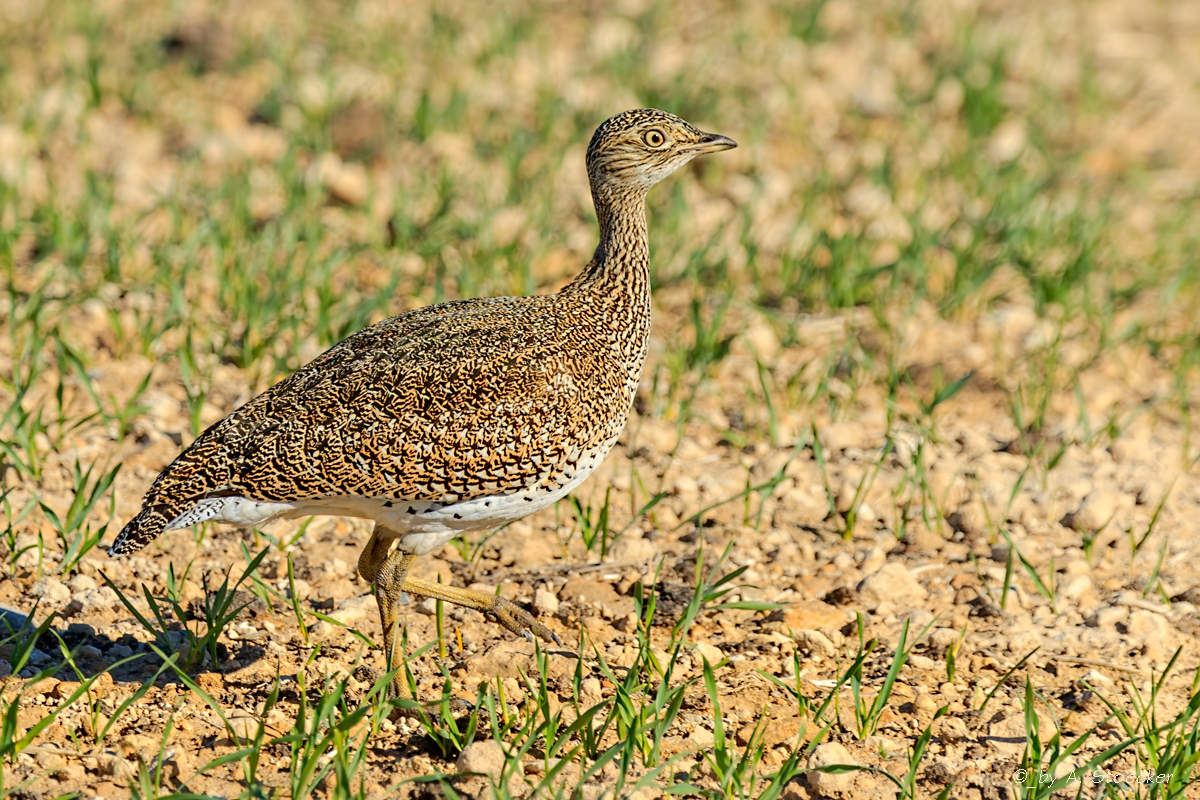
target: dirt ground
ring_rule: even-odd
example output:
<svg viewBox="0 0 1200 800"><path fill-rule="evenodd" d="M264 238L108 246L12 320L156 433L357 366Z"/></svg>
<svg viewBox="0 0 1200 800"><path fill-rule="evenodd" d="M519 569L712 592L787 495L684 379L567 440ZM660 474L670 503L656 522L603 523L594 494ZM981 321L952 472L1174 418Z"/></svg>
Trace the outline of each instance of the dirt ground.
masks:
<svg viewBox="0 0 1200 800"><path fill-rule="evenodd" d="M978 292L989 300L945 316L931 301L879 312L784 305L767 317L734 302L720 322L731 350L709 369L683 421L661 403L655 382L688 315L692 287L674 283L658 293L651 358L636 409L617 448L576 496L596 511L610 494L610 528L622 532L601 561L567 503L417 561L413 575L488 590L529 606L566 644L548 650L549 689L556 702L570 705L583 632L583 694L593 703L613 694L613 682L596 666L593 645L611 666L629 667L636 654L635 586L654 586L660 597L653 636L663 647L701 568L746 568L725 600L774 602L779 608L701 613L673 678L700 679L705 658L715 665L723 724L739 747L751 741L759 718L770 718L760 773L775 769L819 730L769 674L821 701L867 640L879 640L863 670L868 703L883 685L906 619L912 651L872 732L864 736L845 686L811 765L852 763L902 775L922 731L933 730L917 774L917 796L1016 798L1013 777L1027 751L1027 685L1034 690L1041 734L1074 737L1100 726L1067 765L1078 765L1127 737L1108 705L1131 711L1153 694L1158 725L1180 715L1194 695L1200 624L1200 475L1191 423L1196 375L1179 367L1176 351L1121 332L1139 326L1177 333L1192 326L1190 306L1151 289L1115 312L1106 331L1091 317L1042 309L1015 270L1000 268ZM1154 249L1148 232L1199 179L1200 15L1184 7L1109 2L1083 13L1101 82L1137 87L1079 149L1082 169L1101 176L1134 163L1146 169L1116 194L1120 246L1131 254ZM360 664L383 667L383 655L354 632L379 640L376 602L354 568L369 525L353 518L273 523L265 533L291 546L271 548L257 572L268 587L327 617L302 636L292 607L253 599L224 633L219 663L201 668L193 678L234 723L252 733L276 677L353 675ZM214 709L169 672L161 676L99 743L90 736L159 666L144 658L114 669L95 684L96 704L67 707L5 771L22 798L127 795L138 762L158 757L165 720L174 718L165 784L201 794L234 798L244 791L236 763L194 775L203 764L238 747ZM57 554L32 549L5 561L0 606L54 622L85 676L144 650L149 637L101 576L145 609L140 586L161 597L172 564L184 603L203 603L206 591L270 542L261 533L220 528L168 533L136 556L110 560L98 546L68 575L56 571ZM33 493L60 511L72 504L72 465L119 460L110 531L135 513L150 482L192 437L190 401L177 360L158 363L125 432L85 427L66 451L49 453L35 482L4 466L8 505L22 509ZM523 677L537 672L534 648L469 610L446 608L450 645L443 664L459 697L474 701L480 682L500 683L513 707L528 694ZM362 772L372 797L404 780L462 769L461 759L441 755L412 721L383 722ZM89 378L101 397L129 398L154 361L149 355L113 354L111 316L84 303L67 316L74 340L94 343ZM700 782L714 778L702 756L714 747L713 704L696 680L662 746L675 774ZM62 673L21 690L21 679L60 656L45 643L21 676L0 672L6 704L21 696L16 725L22 731L70 697L81 677ZM787 784L784 798L893 797L896 788L874 772L810 773ZM217 362L199 419L208 425L247 400L261 375L248 366ZM753 403L764 361L790 396L828 395L832 402ZM406 609L410 639L422 645L438 638L433 604L417 601ZM438 697L445 678L427 655L410 664L423 697ZM1104 763L1105 776L1150 769L1143 745ZM50 535L48 526L8 516L18 550ZM694 185L685 191L719 225L735 213ZM284 786L283 753L267 747L260 768L268 785ZM116 315L132 314L145 297L129 291L104 300ZM1041 426L1015 423L1014 397L1040 410ZM963 375L963 387L931 411L920 404ZM616 777L609 764L580 796L598 796ZM159 162L139 165L130 153L128 170L151 184ZM0 339L0 366L11 372L21 355ZM909 378L890 396L883 362ZM571 273L566 259L542 285L546 291ZM435 789L410 781L397 796L424 796ZM276 709L265 714L269 732L291 723ZM247 126L241 145L274 135ZM659 492L665 495L646 515L634 513ZM1173 669L1159 690L1153 685L1173 658ZM331 189L331 215L346 205ZM1054 15L1026 9L1024 20Z"/></svg>

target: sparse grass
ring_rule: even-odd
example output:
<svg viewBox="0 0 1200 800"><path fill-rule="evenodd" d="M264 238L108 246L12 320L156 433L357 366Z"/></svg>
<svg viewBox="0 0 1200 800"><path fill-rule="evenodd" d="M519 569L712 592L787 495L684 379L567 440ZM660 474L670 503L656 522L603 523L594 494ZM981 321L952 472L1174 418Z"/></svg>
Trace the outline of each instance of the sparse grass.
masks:
<svg viewBox="0 0 1200 800"><path fill-rule="evenodd" d="M1078 791L1059 768L1171 774L1163 784L1099 785L1096 796L1189 797L1197 755L1198 686L1167 678L1196 659L1189 644L1147 681L1094 690L1108 714L1066 707L1067 666L1047 669L1093 609L1193 606L1197 380L1200 376L1195 172L1172 118L1131 135L1112 120L1157 118L1158 106L1127 106L1147 78L1102 48L1126 41L1076 7L926 8L920 4L770 3L744 11L707 1L687 10L656 0L611 10L532 5L281 7L100 6L75 0L0 15L0 601L29 612L29 625L0 627L0 797L42 792L64 772L50 744L88 768L59 787L69 794L110 779L138 797L359 797L459 789L454 759L489 736L503 747L504 767L487 792L558 797L668 792L708 797L781 797L819 745L891 737L909 757L822 771L885 781L902 797L957 796L966 777L945 778L940 724L1018 710L1026 728L1020 768L1052 779L1013 787L1020 797ZM354 330L393 313L446 298L551 291L591 255L593 222L578 157L597 121L637 103L661 106L742 142L728 159L699 164L650 196L656 318L652 360L611 485L588 484L554 510L558 548L517 591L558 590L563 575L603 576L634 609L626 618L592 617L565 598L556 623L579 635L575 653L536 650L528 667L463 686L485 651L474 623L437 604L431 641L410 654L405 677L439 707L394 723L381 679L366 687L347 673L371 656L372 638L342 617L347 585L321 582L351 556L322 549L347 537L317 524L260 531L233 546L206 527L159 543L144 563L104 561L97 548L123 521L157 469L216 419ZM923 562L926 605L955 635L942 654L910 630L908 606L878 612L851 598L858 624L820 622L830 654L768 617L789 602L852 593L872 552ZM506 531L457 541L458 578L499 584L531 567ZM1131 499L1086 529L1059 524L1091 490L1115 487ZM1118 647L1091 661L1136 671L1156 665L1115 627ZM837 453L821 444L828 423L862 421L863 437ZM612 566L614 548L643 532L655 556ZM95 614L84 603L98 574L122 606ZM79 577L54 616L29 598ZM1023 626L1050 630L1042 646L1004 646ZM778 708L796 717L796 736L771 739ZM455 691L474 698L477 716L453 717ZM939 697L932 706L897 693L910 684ZM1063 595L1081 561L1096 579ZM243 684L233 673L269 661L273 669ZM1191 88L1167 82L1158 94L1186 99ZM817 512L796 498L816 486ZM1150 38L1173 23L1138 25ZM129 768L101 768L109 751ZM535 543L546 519L519 535Z"/></svg>

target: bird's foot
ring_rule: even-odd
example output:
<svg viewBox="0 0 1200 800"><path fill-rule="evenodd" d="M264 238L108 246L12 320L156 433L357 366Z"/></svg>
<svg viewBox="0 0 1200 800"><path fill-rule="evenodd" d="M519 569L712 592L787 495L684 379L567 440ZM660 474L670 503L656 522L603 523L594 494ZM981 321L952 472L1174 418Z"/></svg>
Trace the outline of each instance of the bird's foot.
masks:
<svg viewBox="0 0 1200 800"><path fill-rule="evenodd" d="M532 643L535 635L545 641L562 646L562 642L558 635L539 622L528 612L514 603L498 596L494 596L489 603L489 607L483 610L486 615L510 631L524 637Z"/></svg>
<svg viewBox="0 0 1200 800"><path fill-rule="evenodd" d="M408 687L401 682L405 679L398 674L384 692L387 699L402 698L408 700L412 704L397 706L388 717L394 720L401 718L416 719L424 715L438 719L443 705L443 700L424 702L412 701ZM454 718L460 718L475 712L475 706L471 703L456 697L450 697L447 702L450 713ZM365 684L374 685L384 673L368 665L361 665L352 672L355 679Z"/></svg>
<svg viewBox="0 0 1200 800"><path fill-rule="evenodd" d="M435 723L440 720L443 707L443 701L437 700L426 702L414 702L410 705L398 706L389 714L392 721L402 718L409 719L419 719L423 716L432 719ZM477 711L475 705L458 697L450 697L446 702L450 715L457 720L465 718Z"/></svg>

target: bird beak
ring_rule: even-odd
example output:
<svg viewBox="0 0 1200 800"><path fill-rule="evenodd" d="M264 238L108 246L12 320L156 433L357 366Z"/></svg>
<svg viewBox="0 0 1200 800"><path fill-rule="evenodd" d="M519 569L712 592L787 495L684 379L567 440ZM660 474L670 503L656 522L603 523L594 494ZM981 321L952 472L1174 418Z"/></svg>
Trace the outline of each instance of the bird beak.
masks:
<svg viewBox="0 0 1200 800"><path fill-rule="evenodd" d="M723 151L737 147L737 143L731 139L722 135L711 133L703 133L700 140L689 148L690 151L698 155Z"/></svg>

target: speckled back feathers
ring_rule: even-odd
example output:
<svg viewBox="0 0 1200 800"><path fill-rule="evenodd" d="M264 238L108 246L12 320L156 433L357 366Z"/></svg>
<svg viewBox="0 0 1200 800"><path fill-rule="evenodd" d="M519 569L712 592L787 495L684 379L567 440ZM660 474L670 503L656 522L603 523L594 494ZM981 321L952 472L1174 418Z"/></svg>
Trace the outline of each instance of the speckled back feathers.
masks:
<svg viewBox="0 0 1200 800"><path fill-rule="evenodd" d="M705 134L666 112L640 110L613 117L598 129L588 150L588 165L601 229L600 246L582 275L556 295L463 300L419 309L384 320L349 337L204 432L158 477L143 500L143 510L124 528L109 552L116 555L142 548L174 520L204 499L226 496L273 504L346 496L445 503L557 489L583 462L589 472L616 440L627 419L646 354L650 320L650 298L644 204L644 191L670 164L657 149L643 147L643 174L636 171L637 142L648 124L680 140L700 141ZM679 165L693 155L676 153Z"/></svg>

